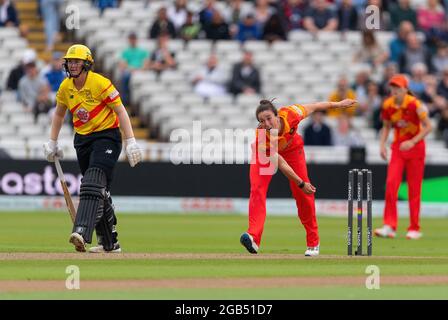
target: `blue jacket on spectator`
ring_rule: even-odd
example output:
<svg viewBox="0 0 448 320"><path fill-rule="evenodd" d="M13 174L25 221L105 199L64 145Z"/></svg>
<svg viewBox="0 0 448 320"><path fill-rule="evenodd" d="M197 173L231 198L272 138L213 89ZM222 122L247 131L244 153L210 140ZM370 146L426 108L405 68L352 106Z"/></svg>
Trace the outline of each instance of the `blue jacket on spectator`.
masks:
<svg viewBox="0 0 448 320"><path fill-rule="evenodd" d="M114 8L118 7L118 0L92 0L94 4L95 5L100 9L101 13L107 8Z"/></svg>
<svg viewBox="0 0 448 320"><path fill-rule="evenodd" d="M248 26L241 22L238 27L237 41L238 40L242 42L243 42L247 40L260 40L261 38L260 29L258 25L256 24Z"/></svg>
<svg viewBox="0 0 448 320"><path fill-rule="evenodd" d="M49 70L45 75L45 76L48 81L50 85L52 93L53 92L57 92L59 88L60 85L65 78L65 74L63 71L59 70Z"/></svg>
<svg viewBox="0 0 448 320"><path fill-rule="evenodd" d="M401 55L402 55L406 48L406 42L402 40L399 38L395 38L395 39L391 41L389 45L390 49L390 61L392 61L398 63L400 59Z"/></svg>

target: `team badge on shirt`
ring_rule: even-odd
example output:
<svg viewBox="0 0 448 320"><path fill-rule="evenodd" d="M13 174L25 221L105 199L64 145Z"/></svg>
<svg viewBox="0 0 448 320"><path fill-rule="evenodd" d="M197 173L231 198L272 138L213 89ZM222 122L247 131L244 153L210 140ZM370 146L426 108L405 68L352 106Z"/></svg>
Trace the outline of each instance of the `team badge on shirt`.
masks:
<svg viewBox="0 0 448 320"><path fill-rule="evenodd" d="M89 113L86 109L82 108L81 108L77 110L76 113L79 119L84 123L86 123L89 119Z"/></svg>

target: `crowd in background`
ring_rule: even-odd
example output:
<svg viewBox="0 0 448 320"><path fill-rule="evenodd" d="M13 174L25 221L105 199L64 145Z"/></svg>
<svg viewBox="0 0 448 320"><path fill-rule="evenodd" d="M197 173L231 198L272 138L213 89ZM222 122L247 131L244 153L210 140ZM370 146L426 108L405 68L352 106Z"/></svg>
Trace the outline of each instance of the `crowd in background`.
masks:
<svg viewBox="0 0 448 320"><path fill-rule="evenodd" d="M129 35L129 46L122 52L120 64L121 75L121 91L125 102L129 103L129 81L133 70L152 70L159 74L167 69L174 69L177 65L175 54L168 49L169 39L181 39L188 41L195 39L208 39L212 41L233 39L242 43L248 40L264 40L270 42L288 39L288 33L293 30L304 30L316 35L321 31L359 31L362 35L362 48L353 54L353 62L366 64L370 67L359 72L352 83L342 75L328 100L338 101L347 97L359 100L359 106L343 116L339 114L315 115L312 124L306 129L305 143L309 145L321 145L342 144L357 145L362 144L351 125L351 116L363 116L369 119L373 128L377 130L381 128L380 110L383 99L389 95L387 80L395 73L409 74L411 91L427 105L431 117L438 120L438 135L448 143L448 0L401 0L391 1L369 0L258 0L251 1L235 0L222 1L205 0L199 11L190 11L187 0L177 0L160 8L147 33L148 39L157 39L157 48L152 52L139 47L136 32ZM194 92L205 97L227 94L263 94L263 86L260 73L262 67L254 64L251 52L244 52L242 60L233 66L230 77L221 70L218 57L212 53L203 68L190 76ZM376 40L375 32L365 28L369 14L365 11L368 5L376 5L380 11L380 29L394 32L395 36L386 48ZM19 26L18 16L12 12L13 4L8 0L0 0L0 26ZM49 25L48 30L55 27L55 21L44 12L48 10L47 3L56 4L64 0L41 0L42 16ZM104 11L108 8L118 7L123 2L118 0L92 0L92 4ZM325 116L338 118L338 130L326 130ZM22 62L22 73L32 79L35 72L26 63ZM34 106L40 96L45 96L39 86L33 85ZM24 104L29 105L20 90L20 85L9 86L10 89L19 89L19 97ZM253 10L245 10L244 2L251 2ZM51 49L53 43L46 43ZM48 35L47 41L54 38ZM44 78L42 72L36 72Z"/></svg>
<svg viewBox="0 0 448 320"><path fill-rule="evenodd" d="M242 0L230 0L224 11L215 0L206 0L200 12L192 12L187 9L187 0L177 0L174 4L159 8L156 19L148 31L148 38L155 39L161 36L188 41L194 39L208 39L212 41L233 39L243 42L249 40L265 40L269 42L287 40L290 30L305 30L315 35L322 31L359 31L362 35L362 45L360 50L353 55L353 62L368 64L369 68L358 73L352 84L343 76L338 81L333 93L327 98L331 101L338 101L348 97L360 101L358 108L348 111L348 116L337 120L337 130L321 129L326 125L320 116L316 116L306 134L305 143L309 145L359 145L363 143L352 127L350 117L361 116L368 118L373 128L380 130L382 125L380 114L383 99L388 96L388 79L395 73L405 73L410 76L410 90L426 104L430 112L430 116L438 119L439 136L445 139L448 147L448 135L446 114L448 95L448 1L428 0L369 1L343 0L336 1L318 0L281 0L277 1L261 0L252 1L254 9L245 11ZM212 54L203 68L192 77L195 92L205 97L227 94L258 94L263 91L259 67L254 65L250 52L245 52L243 60L233 67L229 78L219 67L218 57ZM376 40L375 31L365 28L367 16L365 8L369 5L376 5L381 11L379 30L395 31L396 35L386 48ZM151 69L151 62L147 63L144 57L149 56L148 52L143 54L139 52L140 61L137 68ZM175 62L155 71L177 66ZM327 115L340 117L339 113ZM176 59L171 52L172 60ZM125 54L123 60L127 59Z"/></svg>
<svg viewBox="0 0 448 320"><path fill-rule="evenodd" d="M7 89L17 92L17 99L22 103L24 112L29 112L33 114L35 122L37 122L39 114L49 114L54 107L55 103L56 93L60 85L66 76L65 72L62 65L63 61L63 53L54 51L51 60L48 64L43 64L37 57L36 52L32 49L27 49L24 52L20 63L12 69L8 77L6 85Z"/></svg>

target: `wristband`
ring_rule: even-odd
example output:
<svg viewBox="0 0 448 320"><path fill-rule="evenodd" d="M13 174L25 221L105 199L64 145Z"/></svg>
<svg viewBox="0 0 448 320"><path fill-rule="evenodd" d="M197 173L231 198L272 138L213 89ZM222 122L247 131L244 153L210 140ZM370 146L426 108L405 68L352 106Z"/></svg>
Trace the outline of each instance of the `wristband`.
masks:
<svg viewBox="0 0 448 320"><path fill-rule="evenodd" d="M305 185L305 183L302 179L302 181L299 185L298 183L299 188L301 188L302 189Z"/></svg>
<svg viewBox="0 0 448 320"><path fill-rule="evenodd" d="M53 140L51 139L49 140L49 144L52 148L56 148L58 143L57 144L57 140Z"/></svg>
<svg viewBox="0 0 448 320"><path fill-rule="evenodd" d="M136 143L136 141L135 137L130 138L126 139L126 145L132 144Z"/></svg>

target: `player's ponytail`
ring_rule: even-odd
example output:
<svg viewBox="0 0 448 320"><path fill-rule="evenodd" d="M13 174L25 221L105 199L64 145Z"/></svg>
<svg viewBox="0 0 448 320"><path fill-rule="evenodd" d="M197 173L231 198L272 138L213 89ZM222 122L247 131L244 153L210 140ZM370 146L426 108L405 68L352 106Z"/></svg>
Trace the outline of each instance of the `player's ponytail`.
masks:
<svg viewBox="0 0 448 320"><path fill-rule="evenodd" d="M256 118L258 121L258 115L262 112L267 111L269 110L273 112L276 117L278 115L277 110L273 103L273 102L275 99L275 98L271 100L265 100L267 99L260 100L259 105L256 110Z"/></svg>
<svg viewBox="0 0 448 320"><path fill-rule="evenodd" d="M411 96L416 97L416 95L409 89L407 89L407 94Z"/></svg>

